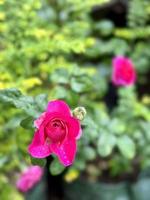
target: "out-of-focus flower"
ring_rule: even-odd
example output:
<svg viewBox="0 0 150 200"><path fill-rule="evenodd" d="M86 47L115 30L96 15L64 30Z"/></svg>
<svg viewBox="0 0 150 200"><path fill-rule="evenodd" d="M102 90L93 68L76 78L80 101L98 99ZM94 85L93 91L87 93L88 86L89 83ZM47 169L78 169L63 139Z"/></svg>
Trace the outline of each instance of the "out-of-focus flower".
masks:
<svg viewBox="0 0 150 200"><path fill-rule="evenodd" d="M148 105L150 104L150 96L144 96L142 99L142 103Z"/></svg>
<svg viewBox="0 0 150 200"><path fill-rule="evenodd" d="M71 182L75 180L79 177L79 171L75 170L76 169L72 169L70 170L65 174L64 178L66 182Z"/></svg>
<svg viewBox="0 0 150 200"><path fill-rule="evenodd" d="M117 86L126 86L133 85L135 83L136 79L136 72L132 62L130 59L122 56L118 56L114 58L113 57L112 66L113 64L112 75L112 82Z"/></svg>
<svg viewBox="0 0 150 200"><path fill-rule="evenodd" d="M38 166L31 166L25 170L21 175L16 184L16 185L19 191L20 190L22 192L26 192L32 188L34 186L41 180L43 173L43 168L42 168Z"/></svg>
<svg viewBox="0 0 150 200"><path fill-rule="evenodd" d="M39 158L44 158L52 154L53 153L58 156L58 157L60 161L64 166L68 166L72 164L74 160L76 153L76 140L80 138L81 134L81 130L80 121L76 118L72 116L69 106L63 101L59 100L55 100L48 103L47 110L34 122L35 126L37 129L34 136L32 143L29 146L28 150L30 154L34 157Z"/></svg>

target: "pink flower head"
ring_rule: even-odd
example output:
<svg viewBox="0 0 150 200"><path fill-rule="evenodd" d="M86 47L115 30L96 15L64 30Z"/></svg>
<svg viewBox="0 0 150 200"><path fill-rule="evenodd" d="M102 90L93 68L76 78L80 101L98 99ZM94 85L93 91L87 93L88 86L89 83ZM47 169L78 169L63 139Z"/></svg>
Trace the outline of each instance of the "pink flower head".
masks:
<svg viewBox="0 0 150 200"><path fill-rule="evenodd" d="M32 188L34 185L35 187L35 184L39 182L43 174L43 169L41 167L37 166L31 166L25 170L21 175L21 176L17 182L16 185L18 189L22 192L26 192Z"/></svg>
<svg viewBox="0 0 150 200"><path fill-rule="evenodd" d="M58 156L58 157L60 161L64 166L68 166L72 164L74 160L76 153L76 140L80 138L81 134L81 129L79 120L72 116L69 106L63 101L61 100L55 100L48 103L47 109L38 119L34 121L34 123L37 129L35 132L35 134L31 144L29 146L28 150L30 154L34 157L39 158L44 158L52 154L52 153Z"/></svg>
<svg viewBox="0 0 150 200"><path fill-rule="evenodd" d="M130 59L122 56L118 56L114 58L112 62L113 66L112 75L112 81L115 85L120 86L128 86L134 84L136 80L136 72L132 62Z"/></svg>

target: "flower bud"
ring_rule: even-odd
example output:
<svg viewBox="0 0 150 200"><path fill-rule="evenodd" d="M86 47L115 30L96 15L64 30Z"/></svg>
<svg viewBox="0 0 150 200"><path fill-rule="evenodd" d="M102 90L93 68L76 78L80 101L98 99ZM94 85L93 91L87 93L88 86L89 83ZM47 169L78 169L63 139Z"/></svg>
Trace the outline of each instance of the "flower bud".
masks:
<svg viewBox="0 0 150 200"><path fill-rule="evenodd" d="M82 120L83 120L86 114L86 109L83 107L78 107L74 109L73 112L73 116L77 118L77 119L81 121Z"/></svg>

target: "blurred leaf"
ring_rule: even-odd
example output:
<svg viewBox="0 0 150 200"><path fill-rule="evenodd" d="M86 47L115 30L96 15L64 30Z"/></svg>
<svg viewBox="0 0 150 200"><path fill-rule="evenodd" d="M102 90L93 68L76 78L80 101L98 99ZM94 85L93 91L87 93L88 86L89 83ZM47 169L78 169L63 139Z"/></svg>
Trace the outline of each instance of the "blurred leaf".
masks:
<svg viewBox="0 0 150 200"><path fill-rule="evenodd" d="M100 156L105 157L111 154L114 146L115 146L116 142L116 137L114 135L106 133L101 133L101 134L98 141L97 145L97 149Z"/></svg>
<svg viewBox="0 0 150 200"><path fill-rule="evenodd" d="M91 80L87 77L86 76L82 76L80 77L75 77L71 78L71 82L70 82L72 90L78 93L85 92L87 92L91 90L92 88L92 84Z"/></svg>
<svg viewBox="0 0 150 200"><path fill-rule="evenodd" d="M46 94L40 94L35 97L35 102L37 105L40 111L43 112L46 108L48 101L48 95Z"/></svg>
<svg viewBox="0 0 150 200"><path fill-rule="evenodd" d="M100 33L100 35L106 36L111 34L114 28L114 26L112 22L107 20L102 20L104 21L101 21L97 23L96 22L94 29L95 29L97 34L97 32Z"/></svg>
<svg viewBox="0 0 150 200"><path fill-rule="evenodd" d="M33 121L33 117L28 117L24 119L23 119L20 124L24 129L33 129L34 128L33 123L34 119Z"/></svg>
<svg viewBox="0 0 150 200"><path fill-rule="evenodd" d="M108 127L109 131L115 134L119 135L124 134L125 130L126 130L125 125L125 123L123 123L123 120L119 120L118 118L115 118L111 120L109 126Z"/></svg>
<svg viewBox="0 0 150 200"><path fill-rule="evenodd" d="M7 104L13 105L17 108L19 108L26 112L27 114L31 116L36 117L38 116L40 112L38 110L37 105L33 98L29 96L26 96L22 95L22 93L18 90L14 88L9 88L11 89L0 90L0 102L9 105Z"/></svg>
<svg viewBox="0 0 150 200"><path fill-rule="evenodd" d="M11 116L11 118L6 124L5 122L4 129L5 130L16 129L19 125L22 119L22 115L21 117L20 114L15 115L17 116Z"/></svg>
<svg viewBox="0 0 150 200"><path fill-rule="evenodd" d="M0 168L4 166L5 164L6 162L7 164L8 158L4 156L0 156Z"/></svg>
<svg viewBox="0 0 150 200"><path fill-rule="evenodd" d="M94 160L96 157L96 152L94 148L90 147L86 146L88 147L84 147L82 150L82 154L85 160Z"/></svg>
<svg viewBox="0 0 150 200"><path fill-rule="evenodd" d="M85 157L80 157L79 159L79 156L77 157L76 158L73 166L77 169L82 171L86 168L86 164L84 158Z"/></svg>
<svg viewBox="0 0 150 200"><path fill-rule="evenodd" d="M98 125L92 120L94 119L90 119L92 118L88 116L88 113L82 122L82 126L84 127L84 133L81 138L81 139L83 138L85 140L90 140L88 141L92 140L95 141L95 140L99 134L98 129Z"/></svg>
<svg viewBox="0 0 150 200"><path fill-rule="evenodd" d="M23 96L19 90L12 88L11 89L1 90L0 93L0 102L7 104L9 104L13 105L17 108L21 108L22 109L27 113L31 115L35 114L35 110L33 109L34 103L33 98L31 97L27 97Z"/></svg>
<svg viewBox="0 0 150 200"><path fill-rule="evenodd" d="M51 92L52 96L54 96L54 98L59 99L65 99L67 97L68 93L65 87L61 86L56 86Z"/></svg>
<svg viewBox="0 0 150 200"><path fill-rule="evenodd" d="M65 167L61 164L60 163L57 158L55 158L50 165L50 169L49 167L50 171L50 173L55 176L55 175L59 175L60 174L64 171Z"/></svg>
<svg viewBox="0 0 150 200"><path fill-rule="evenodd" d="M135 144L131 138L126 135L122 135L124 136L119 137L117 141L117 145L119 149L123 156L129 159L132 159L135 155Z"/></svg>
<svg viewBox="0 0 150 200"><path fill-rule="evenodd" d="M52 82L62 84L67 84L69 81L69 75L67 70L63 69L58 69L50 76L50 80L51 78Z"/></svg>
<svg viewBox="0 0 150 200"><path fill-rule="evenodd" d="M29 157L31 158L31 163L34 165L38 165L42 167L44 167L46 164L46 159L38 159L33 157Z"/></svg>

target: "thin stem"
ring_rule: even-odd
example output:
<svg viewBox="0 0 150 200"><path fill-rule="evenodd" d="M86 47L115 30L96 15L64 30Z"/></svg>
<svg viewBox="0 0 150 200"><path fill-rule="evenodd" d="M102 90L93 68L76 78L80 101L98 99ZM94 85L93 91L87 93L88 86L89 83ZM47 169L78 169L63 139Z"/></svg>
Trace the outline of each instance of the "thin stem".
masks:
<svg viewBox="0 0 150 200"><path fill-rule="evenodd" d="M52 156L48 156L50 157L47 157L46 172L47 170L47 179L48 191L47 189L48 193L48 200L62 200L63 198L63 186L62 175L54 176L51 174L49 169L50 165L52 162L53 161L53 157Z"/></svg>

